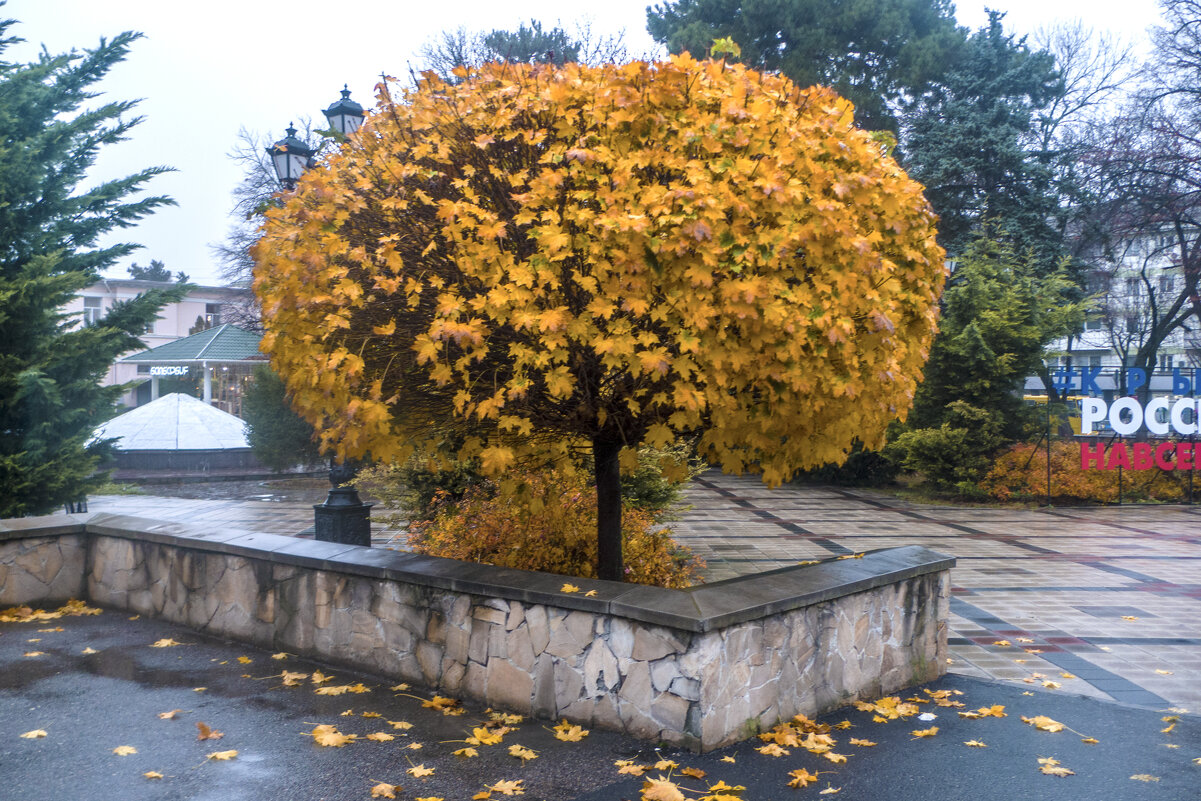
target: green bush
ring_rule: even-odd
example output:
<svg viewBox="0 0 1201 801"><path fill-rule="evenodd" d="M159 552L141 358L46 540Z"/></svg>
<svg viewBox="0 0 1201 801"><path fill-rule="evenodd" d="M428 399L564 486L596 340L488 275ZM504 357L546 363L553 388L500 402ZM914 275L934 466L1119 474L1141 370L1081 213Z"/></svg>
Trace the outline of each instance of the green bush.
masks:
<svg viewBox="0 0 1201 801"><path fill-rule="evenodd" d="M945 420L938 428L911 429L901 434L887 446L886 453L905 469L918 472L940 489L956 491L966 495L980 495L979 483L992 465L992 456L1004 444L1003 425L994 413L961 401L955 401L947 405Z"/></svg>

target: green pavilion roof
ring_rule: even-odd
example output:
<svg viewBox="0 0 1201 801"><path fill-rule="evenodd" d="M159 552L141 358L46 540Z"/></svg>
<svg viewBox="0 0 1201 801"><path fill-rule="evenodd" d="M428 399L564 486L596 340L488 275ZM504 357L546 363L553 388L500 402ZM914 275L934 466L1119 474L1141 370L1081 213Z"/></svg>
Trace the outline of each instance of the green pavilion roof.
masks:
<svg viewBox="0 0 1201 801"><path fill-rule="evenodd" d="M227 363L265 360L267 358L258 350L262 335L228 324L224 324L199 333L144 351L124 357L120 361L126 363L175 363L194 362Z"/></svg>

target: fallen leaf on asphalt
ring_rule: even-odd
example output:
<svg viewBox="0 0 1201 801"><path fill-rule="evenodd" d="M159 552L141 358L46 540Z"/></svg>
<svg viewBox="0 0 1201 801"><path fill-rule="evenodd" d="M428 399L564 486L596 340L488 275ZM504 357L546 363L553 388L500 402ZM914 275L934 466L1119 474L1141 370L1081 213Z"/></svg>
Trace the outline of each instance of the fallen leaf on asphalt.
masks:
<svg viewBox="0 0 1201 801"><path fill-rule="evenodd" d="M1035 643L1035 639L1024 637L1019 637L1015 639L1020 643L1027 644Z"/></svg>
<svg viewBox="0 0 1201 801"><path fill-rule="evenodd" d="M1137 621L1139 618L1136 616L1128 615L1124 615L1120 618L1127 621Z"/></svg>
<svg viewBox="0 0 1201 801"><path fill-rule="evenodd" d="M794 770L787 774L793 778L788 782L788 786L797 789L801 789L818 780L818 775L809 773L807 770L803 769Z"/></svg>
<svg viewBox="0 0 1201 801"><path fill-rule="evenodd" d="M665 759L661 759L653 765L653 770L664 771L672 771L679 767L678 763L672 760Z"/></svg>
<svg viewBox="0 0 1201 801"><path fill-rule="evenodd" d="M842 788L836 788L828 785L828 787L819 792L819 795L827 795L836 794L840 792Z"/></svg>
<svg viewBox="0 0 1201 801"><path fill-rule="evenodd" d="M281 652L274 654L270 657L274 660L284 660L288 658L289 654L285 652Z"/></svg>
<svg viewBox="0 0 1201 801"><path fill-rule="evenodd" d="M382 718L382 715L380 713L372 711L368 711L361 713L361 717L372 719L378 718Z"/></svg>
<svg viewBox="0 0 1201 801"><path fill-rule="evenodd" d="M524 746L518 744L510 745L509 754L514 757L521 759L523 763L537 758L538 756L536 752Z"/></svg>
<svg viewBox="0 0 1201 801"><path fill-rule="evenodd" d="M524 794L524 790L521 786L524 780L503 780L491 785L486 785L486 789L491 792L499 793L508 796L519 795Z"/></svg>
<svg viewBox="0 0 1201 801"><path fill-rule="evenodd" d="M47 736L46 730L36 729L19 735L20 738L29 739L34 739L43 738Z"/></svg>
<svg viewBox="0 0 1201 801"><path fill-rule="evenodd" d="M619 769L617 773L638 776L642 776L646 770L645 766L638 765L630 760L619 760L614 763Z"/></svg>
<svg viewBox="0 0 1201 801"><path fill-rule="evenodd" d="M410 750L420 750L423 748L423 744L418 742L414 742L409 744L405 747Z"/></svg>
<svg viewBox="0 0 1201 801"><path fill-rule="evenodd" d="M443 797L426 796L428 797L416 797L413 801L445 801Z"/></svg>
<svg viewBox="0 0 1201 801"><path fill-rule="evenodd" d="M339 716L346 717L354 716L354 709L347 709L339 714Z"/></svg>
<svg viewBox="0 0 1201 801"><path fill-rule="evenodd" d="M1058 689L1062 686L1060 683L1050 680L1043 681L1043 686L1052 689Z"/></svg>
<svg viewBox="0 0 1201 801"><path fill-rule="evenodd" d="M932 727L922 730L914 730L911 732L915 738L924 738L936 736L940 728L936 727Z"/></svg>
<svg viewBox="0 0 1201 801"><path fill-rule="evenodd" d="M1013 644L1008 640L998 640L991 643L995 646L1008 647Z"/></svg>
<svg viewBox="0 0 1201 801"><path fill-rule="evenodd" d="M465 747L452 752L456 756L467 758L478 756L478 750L472 747Z"/></svg>
<svg viewBox="0 0 1201 801"><path fill-rule="evenodd" d="M641 800L646 801L688 801L677 785L665 777L661 776L655 779L648 779L644 782L641 792Z"/></svg>
<svg viewBox="0 0 1201 801"><path fill-rule="evenodd" d="M1199 757L1192 760L1193 764L1201 765L1201 757Z"/></svg>
<svg viewBox="0 0 1201 801"><path fill-rule="evenodd" d="M392 691L397 692L403 692L409 690L410 686L406 683L401 683L388 688Z"/></svg>
<svg viewBox="0 0 1201 801"><path fill-rule="evenodd" d="M1060 672L1060 676L1065 679L1075 679L1078 677L1068 672Z"/></svg>
<svg viewBox="0 0 1201 801"><path fill-rule="evenodd" d="M877 745L877 743L866 739L854 738L850 738L850 744L852 745L862 747L873 747Z"/></svg>
<svg viewBox="0 0 1201 801"><path fill-rule="evenodd" d="M865 552L858 553L842 555L835 558L838 560L861 559L865 556Z"/></svg>
<svg viewBox="0 0 1201 801"><path fill-rule="evenodd" d="M834 724L832 728L839 730L847 730L853 727L853 724L849 720L845 720L838 723Z"/></svg>
<svg viewBox="0 0 1201 801"><path fill-rule="evenodd" d="M163 638L151 644L150 647L155 648L161 648L174 647L182 644L171 638Z"/></svg>
<svg viewBox="0 0 1201 801"><path fill-rule="evenodd" d="M382 782L375 785L371 788L371 798L377 798L396 799L396 792L402 789L399 785L394 785Z"/></svg>
<svg viewBox="0 0 1201 801"><path fill-rule="evenodd" d="M1159 778L1148 774L1137 774L1131 776L1130 779L1145 782L1158 782L1161 780Z"/></svg>
<svg viewBox="0 0 1201 801"><path fill-rule="evenodd" d="M394 729L403 730L408 730L413 728L413 724L406 721L387 721Z"/></svg>
<svg viewBox="0 0 1201 801"><path fill-rule="evenodd" d="M361 683L356 683L348 687L348 692L356 694L361 694L371 692L370 688Z"/></svg>
<svg viewBox="0 0 1201 801"><path fill-rule="evenodd" d="M579 742L589 734L589 730L583 729L581 726L569 723L564 719L560 724L553 727L554 735L556 739L567 742Z"/></svg>
<svg viewBox="0 0 1201 801"><path fill-rule="evenodd" d="M239 656L237 659L238 662L242 664L250 664L254 661L250 657L244 656Z"/></svg>
<svg viewBox="0 0 1201 801"><path fill-rule="evenodd" d="M459 709L459 701L455 699L441 696L436 694L433 699L422 702L423 708L431 708L440 711L445 715L452 714L456 714L455 710Z"/></svg>
<svg viewBox="0 0 1201 801"><path fill-rule="evenodd" d="M720 761L727 762L732 764L736 764L736 759L731 756L723 756ZM1199 764L1201 764L1201 760L1198 760Z"/></svg>
<svg viewBox="0 0 1201 801"><path fill-rule="evenodd" d="M771 743L754 749L761 753L761 754L774 757L778 757L787 755L791 752L775 743Z"/></svg>
<svg viewBox="0 0 1201 801"><path fill-rule="evenodd" d="M1064 777L1071 775L1075 775L1074 771L1062 766L1055 758L1039 758L1040 768L1040 772L1049 775Z"/></svg>
<svg viewBox="0 0 1201 801"><path fill-rule="evenodd" d="M1099 742L1097 739L1090 737L1081 738L1081 742L1088 744L1096 744Z"/></svg>
<svg viewBox="0 0 1201 801"><path fill-rule="evenodd" d="M798 566L806 566L820 564L820 560L806 560L798 562Z"/></svg>
<svg viewBox="0 0 1201 801"><path fill-rule="evenodd" d="M410 767L406 772L415 777L420 778L426 777L434 774L434 769L426 768L424 764Z"/></svg>
<svg viewBox="0 0 1201 801"><path fill-rule="evenodd" d="M831 752L827 752L820 755L833 763L838 764L845 763L847 760L847 756Z"/></svg>
<svg viewBox="0 0 1201 801"><path fill-rule="evenodd" d="M345 694L349 691L350 687L349 685L339 685L341 686L318 687L314 692L319 695L334 696Z"/></svg>
<svg viewBox="0 0 1201 801"><path fill-rule="evenodd" d="M319 670L313 673L311 677L312 684L320 684L331 681L334 677L325 675L324 673Z"/></svg>
<svg viewBox="0 0 1201 801"><path fill-rule="evenodd" d="M39 651L32 651L28 652L25 652L23 656L32 658L41 656L45 655L45 652Z"/></svg>
<svg viewBox="0 0 1201 801"><path fill-rule="evenodd" d="M315 726L313 731L306 733L313 737L315 743L324 747L343 747L347 744L357 739L357 736L352 734L348 735L340 732L333 726L326 724Z"/></svg>
<svg viewBox="0 0 1201 801"><path fill-rule="evenodd" d="M964 745L971 747L983 748L988 746L984 743L974 739L969 741L965 741Z"/></svg>
<svg viewBox="0 0 1201 801"><path fill-rule="evenodd" d="M1164 743L1160 745L1162 745L1167 748L1172 749L1179 749L1180 747L1178 744Z"/></svg>
<svg viewBox="0 0 1201 801"><path fill-rule="evenodd" d="M296 672L290 672L285 670L280 675L284 685L290 687L299 686L304 679L308 678L308 674Z"/></svg>
<svg viewBox="0 0 1201 801"><path fill-rule="evenodd" d="M365 739L376 742L388 742L396 739L394 735L382 732L376 732L366 735Z"/></svg>
<svg viewBox="0 0 1201 801"><path fill-rule="evenodd" d="M238 750L228 750L226 751L214 752L206 755L206 759L217 761L228 761L234 759L238 754Z"/></svg>
<svg viewBox="0 0 1201 801"><path fill-rule="evenodd" d="M1033 726L1038 729L1049 732L1057 732L1061 731L1065 728L1064 724L1058 722L1046 716L1039 715L1033 718L1021 717L1022 722L1026 723Z"/></svg>
<svg viewBox="0 0 1201 801"><path fill-rule="evenodd" d="M470 745L492 745L499 744L503 738L503 732L492 731L484 727L477 727L472 729L472 736L466 739Z"/></svg>
<svg viewBox="0 0 1201 801"><path fill-rule="evenodd" d="M1024 649L1026 653L1037 655L1043 653L1043 649L1031 648Z"/></svg>
<svg viewBox="0 0 1201 801"><path fill-rule="evenodd" d="M90 655L95 654L100 652L90 647L86 647L80 652L84 655Z"/></svg>
<svg viewBox="0 0 1201 801"><path fill-rule="evenodd" d="M1161 669L1157 669L1154 671L1158 674L1165 675L1173 675L1173 672L1171 671Z"/></svg>
<svg viewBox="0 0 1201 801"><path fill-rule="evenodd" d="M142 774L146 779L161 779L165 776L157 771L149 771Z"/></svg>
<svg viewBox="0 0 1201 801"><path fill-rule="evenodd" d="M193 688L193 691L198 693L202 693L206 691L207 687L200 686L202 687L197 687Z"/></svg>
<svg viewBox="0 0 1201 801"><path fill-rule="evenodd" d="M64 631L63 627L59 626L59 627L39 629L37 631L40 633L55 633Z"/></svg>
<svg viewBox="0 0 1201 801"><path fill-rule="evenodd" d="M705 771L694 767L685 767L680 770L681 775L683 775L698 779L703 779L707 775Z"/></svg>
<svg viewBox="0 0 1201 801"><path fill-rule="evenodd" d="M1163 733L1169 733L1176 727L1176 723L1173 722L1166 727L1160 730L1162 734Z"/></svg>
<svg viewBox="0 0 1201 801"><path fill-rule="evenodd" d="M131 746L119 746L113 749L112 753L121 756L125 756L135 754L137 753L137 749Z"/></svg>
<svg viewBox="0 0 1201 801"><path fill-rule="evenodd" d="M197 739L201 741L219 739L224 736L222 732L213 730L208 726L202 722L197 722L196 725L199 732Z"/></svg>

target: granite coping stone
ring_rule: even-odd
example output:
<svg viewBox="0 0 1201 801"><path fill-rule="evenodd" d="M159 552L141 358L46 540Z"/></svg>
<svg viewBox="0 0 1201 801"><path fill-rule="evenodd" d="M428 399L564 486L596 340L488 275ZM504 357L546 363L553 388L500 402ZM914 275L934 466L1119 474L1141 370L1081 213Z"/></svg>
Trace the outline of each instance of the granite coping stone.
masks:
<svg viewBox="0 0 1201 801"><path fill-rule="evenodd" d="M375 548L240 531L212 531L136 517L102 513L93 515L56 516L0 521L0 540L84 533L154 542L202 551L219 552L377 579L397 581L470 594L617 616L679 630L700 633L808 606L953 567L956 559L918 545L867 551L861 558L824 560L815 565L787 567L765 573L735 578L680 590L567 577ZM580 588L578 593L563 593L562 586L568 582Z"/></svg>

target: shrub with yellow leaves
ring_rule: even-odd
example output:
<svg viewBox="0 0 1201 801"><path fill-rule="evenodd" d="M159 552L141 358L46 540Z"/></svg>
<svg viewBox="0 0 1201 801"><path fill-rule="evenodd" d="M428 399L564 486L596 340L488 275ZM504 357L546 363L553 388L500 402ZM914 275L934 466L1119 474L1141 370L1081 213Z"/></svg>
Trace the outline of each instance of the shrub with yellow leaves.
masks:
<svg viewBox="0 0 1201 801"><path fill-rule="evenodd" d="M483 485L469 489L458 503L438 505L432 520L411 522L408 532L408 542L415 552L516 568L595 578L598 542L592 532L596 530L597 506L595 489L585 485L579 474L521 472L524 492L515 495ZM631 582L671 587L688 587L704 563L671 539L669 530L654 527L651 515L643 510L625 509L623 516L624 579Z"/></svg>
<svg viewBox="0 0 1201 801"><path fill-rule="evenodd" d="M580 450L590 451L596 467L600 577L622 579L620 471L636 467L637 449L695 439L701 457L730 471L758 470L774 486L801 469L843 460L855 440L878 449L888 423L906 414L931 343L945 256L934 240L933 215L920 189L867 133L854 128L852 105L826 88L800 89L784 77L684 55L662 62L599 66L503 64L462 70L452 85L430 73L397 98L391 80L380 83L377 107L356 134L302 177L295 191L269 211L253 255L266 332L261 345L286 383L294 407L318 429L323 448L340 458L397 463L451 441L463 443L447 458L478 459L483 472L500 477L525 457L565 464ZM667 458L663 471L681 473L687 466Z"/></svg>

